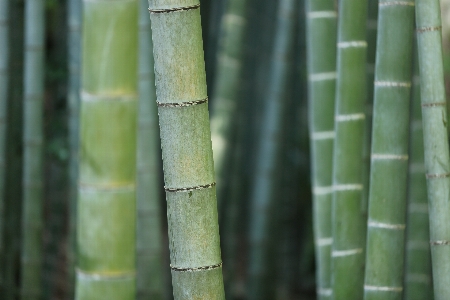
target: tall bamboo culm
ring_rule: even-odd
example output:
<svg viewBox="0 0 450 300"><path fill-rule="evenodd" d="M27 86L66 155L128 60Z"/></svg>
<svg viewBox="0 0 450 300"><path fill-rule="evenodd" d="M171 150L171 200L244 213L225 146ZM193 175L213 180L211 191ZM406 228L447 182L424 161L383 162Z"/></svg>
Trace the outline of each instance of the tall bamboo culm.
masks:
<svg viewBox="0 0 450 300"><path fill-rule="evenodd" d="M223 282L215 182L208 111L208 104L200 15L200 4L198 0L151 0L149 9L152 27L153 49L155 65L155 77L166 194L170 253L173 293L175 299L225 299Z"/></svg>
<svg viewBox="0 0 450 300"><path fill-rule="evenodd" d="M137 100L138 83L137 78L138 2L134 0L102 1L87 1L83 2L82 78L81 87L79 180L77 222L77 241L78 249L75 299L118 299L122 300L135 299L136 282L135 267L135 251L136 205L135 196Z"/></svg>
<svg viewBox="0 0 450 300"><path fill-rule="evenodd" d="M5 207L4 189L5 183L6 138L6 133L7 101L8 97L9 75L9 26L10 22L9 17L9 4L10 0L0 0L0 43L2 46L0 53L0 262L3 262L4 250L5 250L4 245ZM0 270L0 291L2 291L3 281L3 272Z"/></svg>
<svg viewBox="0 0 450 300"><path fill-rule="evenodd" d="M24 124L23 141L24 149L23 174L22 234L21 279L21 299L42 299L42 281L43 247L42 240L43 218L43 123L44 79L44 0L26 0L25 5L25 53L24 76L24 109L23 120Z"/></svg>
<svg viewBox="0 0 450 300"><path fill-rule="evenodd" d="M336 81L336 66L337 14L334 0L310 0L306 2L307 8L307 54L308 64L309 123L312 166L313 216L316 264L317 269L316 274L317 295L318 299L331 299L332 295L331 282L331 261L332 229L331 214L333 190L332 185L333 147L335 134L334 129L334 109Z"/></svg>
<svg viewBox="0 0 450 300"><path fill-rule="evenodd" d="M67 10L68 42L67 46L68 56L68 96L69 121L69 142L70 152L68 177L69 179L69 201L68 205L69 211L69 218L67 252L68 261L67 265L68 283L68 299L74 299L75 276L76 228L76 206L78 187L77 183L78 179L78 161L79 127L80 85L81 76L80 72L81 52L81 32L82 0L69 0Z"/></svg>
<svg viewBox="0 0 450 300"><path fill-rule="evenodd" d="M425 173L422 116L420 101L420 85L419 68L417 54L417 47L415 47L414 75L412 89L412 99L410 117L410 136L409 161L408 194L407 215L405 265L404 286L404 300L411 300L433 299L431 268L431 257L429 239L429 220L427 194Z"/></svg>
<svg viewBox="0 0 450 300"><path fill-rule="evenodd" d="M364 299L368 300L383 299L402 299L403 283L405 227L408 162L410 95L411 88L414 15L414 0L408 2L390 1L379 2L377 47L374 88L374 108L373 115L369 207L366 262L365 283L364 288L365 292Z"/></svg>
<svg viewBox="0 0 450 300"><path fill-rule="evenodd" d="M158 300L163 298L164 278L162 271L162 248L161 225L159 164L160 157L156 99L151 36L151 26L148 11L148 0L139 0L139 96L137 162L137 242L136 247L137 255L136 259L137 277L137 299L153 299Z"/></svg>
<svg viewBox="0 0 450 300"><path fill-rule="evenodd" d="M333 203L332 216L333 222L332 271L333 299L338 300L355 300L363 298L365 232L365 218L361 210L363 198L362 169L365 119L366 79L366 51L367 45L366 38L367 0L343 0L339 2L337 57L337 74L335 120L335 139L333 159Z"/></svg>
<svg viewBox="0 0 450 300"><path fill-rule="evenodd" d="M450 203L449 199L450 187L450 168L447 126L447 107L445 94L442 51L440 0L416 0L416 28L418 44L420 80L423 126L424 144L424 154L427 183L430 227L430 240L432 260L434 295L436 300L450 299L450 224L447 219L450 214Z"/></svg>

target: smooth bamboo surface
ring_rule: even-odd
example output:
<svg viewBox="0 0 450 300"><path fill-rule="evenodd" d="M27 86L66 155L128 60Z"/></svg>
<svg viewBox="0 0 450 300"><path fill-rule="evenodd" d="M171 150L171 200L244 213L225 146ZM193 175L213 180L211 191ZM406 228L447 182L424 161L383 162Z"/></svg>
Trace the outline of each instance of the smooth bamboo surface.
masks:
<svg viewBox="0 0 450 300"><path fill-rule="evenodd" d="M155 76L166 195L169 236L169 242L173 292L175 299L225 299L223 282L215 182L207 99L205 70L200 19L200 5L198 0L152 0L150 4L150 15L152 27L153 49L155 65Z"/></svg>
<svg viewBox="0 0 450 300"><path fill-rule="evenodd" d="M374 108L373 115L369 206L365 282L364 288L365 292L364 299L369 300L383 299L401 300L403 288L405 228L408 164L410 96L411 88L414 17L414 0L408 2L388 1L379 2L377 47L374 88Z"/></svg>
<svg viewBox="0 0 450 300"><path fill-rule="evenodd" d="M416 0L416 28L418 44L422 112L424 143L424 154L427 183L430 227L430 240L432 260L434 295L436 300L450 299L450 223L448 219L450 215L450 170L449 151L447 127L447 107L445 94L442 49L440 0Z"/></svg>
<svg viewBox="0 0 450 300"><path fill-rule="evenodd" d="M76 293L76 299L84 300L89 299L127 300L135 299L136 281L135 265L136 193L135 189L136 153L138 71L137 67L138 41L138 2L134 0L102 1L83 1L83 37L80 127L80 151L77 232L78 255Z"/></svg>
<svg viewBox="0 0 450 300"><path fill-rule="evenodd" d="M317 294L318 299L332 299L331 275L332 224L331 220L332 198L333 194L332 183L333 151L333 145L335 136L334 127L334 117L336 78L336 66L337 14L334 1L330 0L308 0L307 5L307 46L308 68L309 122L312 165L311 169L313 202L313 221L315 245Z"/></svg>

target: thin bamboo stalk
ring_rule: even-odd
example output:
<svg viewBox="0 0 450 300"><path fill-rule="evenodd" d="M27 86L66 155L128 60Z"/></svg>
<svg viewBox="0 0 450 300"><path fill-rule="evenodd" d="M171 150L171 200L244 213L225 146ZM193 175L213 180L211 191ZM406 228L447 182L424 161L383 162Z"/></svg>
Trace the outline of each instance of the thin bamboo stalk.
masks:
<svg viewBox="0 0 450 300"><path fill-rule="evenodd" d="M223 283L215 183L207 100L205 67L204 63L200 19L200 5L198 0L151 0L150 4L157 99L166 194L173 293L175 299L225 299Z"/></svg>
<svg viewBox="0 0 450 300"><path fill-rule="evenodd" d="M406 237L405 269L404 284L405 288L404 295L404 300L410 300L433 299L431 268L431 257L429 239L429 221L424 159L423 131L422 126L422 117L420 101L420 82L417 52L417 47L415 47L414 75L412 89L412 101L410 114L411 118L410 125L409 171Z"/></svg>
<svg viewBox="0 0 450 300"><path fill-rule="evenodd" d="M367 239L365 283L365 292L364 299L402 299L403 283L405 227L408 159L410 97L412 70L413 28L414 24L414 0L408 2L390 1L379 2L377 49L374 88L374 110L373 114L369 208Z"/></svg>
<svg viewBox="0 0 450 300"><path fill-rule="evenodd" d="M25 49L24 82L24 113L23 117L24 125L23 139L24 147L23 174L22 234L21 279L21 299L40 299L42 295L42 266L43 246L42 241L43 219L43 126L44 76L44 0L27 0L25 8Z"/></svg>
<svg viewBox="0 0 450 300"><path fill-rule="evenodd" d="M157 300L163 298L162 254L161 221L159 178L160 173L159 166L159 142L155 84L154 73L154 65L152 53L151 26L148 14L148 0L140 0L139 5L139 103L138 126L137 161L137 243L136 247L137 253L136 261L137 273L137 299L153 299Z"/></svg>
<svg viewBox="0 0 450 300"><path fill-rule="evenodd" d="M363 299L363 292L364 259L365 237L365 219L361 211L363 196L362 168L364 137L366 87L366 50L367 46L366 37L367 0L343 0L339 2L337 57L337 81L335 119L335 138L333 162L333 200L332 217L333 221L332 274L333 298L337 300Z"/></svg>
<svg viewBox="0 0 450 300"><path fill-rule="evenodd" d="M440 4L440 0L416 0L416 21L419 59L421 95L424 143L424 152L429 206L430 234L434 290L435 299L442 300L450 298L450 225L448 218L450 211L449 193L450 189L450 166L447 127L447 105L445 99L444 76L443 69Z"/></svg>
<svg viewBox="0 0 450 300"><path fill-rule="evenodd" d="M271 270L270 265L274 260L269 256L274 249L270 238L273 232L275 212L274 200L276 199L277 185L277 174L282 146L283 115L285 108L285 92L287 86L290 62L289 58L293 49L296 0L282 0L277 3L277 12L272 54L270 62L270 82L265 99L256 158L255 176L251 192L250 207L251 212L249 230L250 239L249 284L249 299L273 299L273 285L270 280Z"/></svg>
<svg viewBox="0 0 450 300"><path fill-rule="evenodd" d="M76 299L135 299L136 282L135 249L136 208L135 195L137 103L137 76L138 2L133 0L113 1L88 1L83 2L83 37L80 127L80 151L77 229L78 258L76 292Z"/></svg>
<svg viewBox="0 0 450 300"><path fill-rule="evenodd" d="M336 42L337 36L336 27L337 23L335 5L334 0L308 0L307 5L307 46L309 85L309 123L312 163L311 170L313 198L313 211L315 244L317 299L331 299L332 295L331 282L331 261L332 229L331 214L333 190L332 185L333 145L335 136L334 127L334 116L336 77Z"/></svg>
<svg viewBox="0 0 450 300"><path fill-rule="evenodd" d="M68 23L68 66L69 76L68 90L69 126L69 146L70 150L69 165L69 221L67 253L68 263L67 262L68 276L68 289L67 298L74 299L76 252L76 206L78 186L77 184L78 174L78 160L79 138L79 118L80 96L79 97L80 86L81 36L82 0L68 0L68 15L67 19Z"/></svg>

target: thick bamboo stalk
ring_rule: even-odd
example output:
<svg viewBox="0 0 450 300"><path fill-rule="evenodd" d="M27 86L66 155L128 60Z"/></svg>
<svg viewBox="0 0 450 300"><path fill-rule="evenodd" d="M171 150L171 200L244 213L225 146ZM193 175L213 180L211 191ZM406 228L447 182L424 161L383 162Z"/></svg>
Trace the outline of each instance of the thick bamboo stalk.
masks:
<svg viewBox="0 0 450 300"><path fill-rule="evenodd" d="M447 107L445 95L442 50L440 0L416 0L416 19L420 74L421 98L422 108L425 164L429 205L430 235L434 290L435 299L442 300L450 298L450 225L449 219L450 213L450 166L447 127Z"/></svg>
<svg viewBox="0 0 450 300"><path fill-rule="evenodd" d="M250 210L251 214L249 228L250 242L249 283L249 299L273 299L273 285L270 279L271 271L270 264L274 261L270 255L273 250L272 236L275 218L274 205L279 181L276 176L279 169L280 156L282 149L283 114L285 109L285 93L287 85L291 54L293 49L294 24L296 0L282 0L277 3L276 28L272 48L272 56L270 62L270 80L265 99L256 157L255 175L250 197Z"/></svg>
<svg viewBox="0 0 450 300"><path fill-rule="evenodd" d="M377 299L402 299L403 282L405 227L408 159L410 94L411 87L414 11L414 0L404 2L394 1L379 1L377 48L374 87L374 108L373 117L369 206L365 282L364 288L365 292L364 299L368 300Z"/></svg>
<svg viewBox="0 0 450 300"><path fill-rule="evenodd" d="M162 249L160 197L159 162L159 141L155 85L151 35L151 26L148 11L148 0L140 0L139 5L139 102L138 125L137 162L137 249L136 265L137 269L137 299L153 299L157 300L163 298Z"/></svg>
<svg viewBox="0 0 450 300"><path fill-rule="evenodd" d="M135 268L135 247L136 210L135 195L137 97L137 74L138 2L134 0L104 1L88 1L83 2L83 37L80 127L80 151L77 229L78 258L76 292L76 299L135 299L136 281Z"/></svg>
<svg viewBox="0 0 450 300"><path fill-rule="evenodd" d="M335 5L334 0L308 0L307 5L307 43L309 98L309 123L312 163L311 170L313 198L313 211L316 265L316 279L318 299L331 299L332 295L331 282L331 261L332 229L331 214L333 190L332 185L333 145L335 136L334 127L334 108L336 81L336 44L337 34L336 27L337 23Z"/></svg>
<svg viewBox="0 0 450 300"><path fill-rule="evenodd" d="M24 125L23 139L24 147L23 174L22 234L21 279L21 299L40 299L42 295L42 263L43 249L42 240L43 218L43 123L44 73L44 0L27 0L25 10L25 54L24 77L24 113L23 117Z"/></svg>
<svg viewBox="0 0 450 300"><path fill-rule="evenodd" d="M333 221L332 270L333 299L338 300L362 299L363 293L364 259L365 237L365 219L361 211L363 196L362 168L363 154L365 116L366 82L366 50L367 46L366 37L367 0L343 0L339 2L337 57L337 81L335 119L335 138L333 162L333 204L332 215Z"/></svg>
<svg viewBox="0 0 450 300"><path fill-rule="evenodd" d="M68 0L68 14L67 18L68 22L68 76L68 89L69 127L69 146L70 150L69 165L69 226L67 252L68 261L67 265L68 273L68 298L73 300L74 296L75 279L76 235L76 206L78 186L77 184L78 178L79 120L79 114L80 98L79 94L80 88L80 80L81 76L80 72L81 52L81 32L82 0Z"/></svg>
<svg viewBox="0 0 450 300"><path fill-rule="evenodd" d="M174 299L225 299L223 283L214 171L209 124L205 71L200 20L200 5L198 0L151 0L150 5L157 98L166 195L173 291Z"/></svg>
<svg viewBox="0 0 450 300"><path fill-rule="evenodd" d="M433 299L431 268L431 257L429 239L429 221L424 159L424 154L423 135L420 90L420 82L418 61L416 52L414 66L414 73L412 89L412 100L410 116L410 135L408 193L407 216L406 239L405 267L404 286L404 300L410 300Z"/></svg>

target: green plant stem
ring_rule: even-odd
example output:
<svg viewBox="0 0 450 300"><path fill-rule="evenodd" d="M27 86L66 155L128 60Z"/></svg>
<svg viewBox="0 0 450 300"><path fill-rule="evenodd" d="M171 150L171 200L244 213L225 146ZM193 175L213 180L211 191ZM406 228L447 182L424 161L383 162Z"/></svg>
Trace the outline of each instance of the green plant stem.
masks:
<svg viewBox="0 0 450 300"><path fill-rule="evenodd" d="M25 49L24 82L24 133L23 137L24 149L23 174L22 234L21 281L21 299L40 299L42 295L42 263L43 249L42 240L43 218L43 123L44 79L44 0L27 0L25 10Z"/></svg>
<svg viewBox="0 0 450 300"><path fill-rule="evenodd" d="M427 194L424 161L424 153L423 134L420 91L420 82L418 60L416 51L414 66L414 75L412 89L411 119L410 124L409 172L406 237L405 269L404 284L404 300L410 300L433 299L431 268L431 257L429 239L429 222Z"/></svg>
<svg viewBox="0 0 450 300"><path fill-rule="evenodd" d="M450 189L450 169L447 127L447 107L445 95L442 50L440 0L416 0L416 19L420 74L420 80L424 142L424 153L428 195L430 230L430 240L432 260L434 295L436 300L450 299L450 225L448 218L450 211L449 193Z"/></svg>
<svg viewBox="0 0 450 300"><path fill-rule="evenodd" d="M312 167L313 210L316 264L317 268L316 275L317 293L318 299L331 299L332 295L331 282L331 261L332 229L331 214L333 190L332 186L333 144L335 135L334 128L334 108L336 80L336 35L337 16L334 0L308 0L307 5L307 47L309 83L309 120Z"/></svg>
<svg viewBox="0 0 450 300"><path fill-rule="evenodd" d="M335 119L335 138L333 162L333 203L332 216L333 222L332 273L333 299L357 300L362 299L363 293L365 230L365 219L361 211L363 196L362 168L364 139L366 84L366 36L367 0L343 0L339 2L337 57L337 81Z"/></svg>
<svg viewBox="0 0 450 300"><path fill-rule="evenodd" d="M410 95L411 88L414 11L414 0L408 2L388 1L379 1L379 14L374 92L374 107L372 133L371 170L369 200L369 207L364 300L387 299L402 299L403 283L405 227L408 159Z"/></svg>
<svg viewBox="0 0 450 300"><path fill-rule="evenodd" d="M83 37L80 127L80 153L77 228L78 261L77 268L76 299L113 299L128 300L135 299L136 281L135 269L136 227L135 175L136 171L137 94L138 14L138 2L134 0L102 1L83 1Z"/></svg>
<svg viewBox="0 0 450 300"><path fill-rule="evenodd" d="M140 0L139 5L139 99L138 128L137 161L137 253L136 261L137 275L137 299L153 299L157 300L163 298L162 249L160 200L159 177L160 173L159 166L159 142L155 84L153 66L151 31L151 26L148 14L148 0Z"/></svg>
<svg viewBox="0 0 450 300"><path fill-rule="evenodd" d="M151 0L150 5L150 15L152 27L153 49L155 64L155 75L166 195L173 291L174 299L225 299L222 273L214 169L210 135L202 36L200 21L200 6L198 0Z"/></svg>

